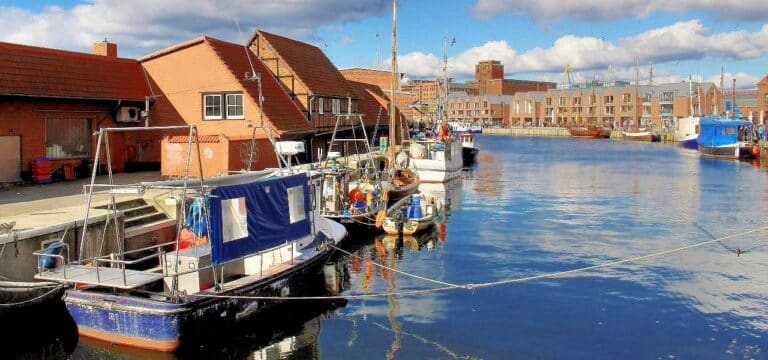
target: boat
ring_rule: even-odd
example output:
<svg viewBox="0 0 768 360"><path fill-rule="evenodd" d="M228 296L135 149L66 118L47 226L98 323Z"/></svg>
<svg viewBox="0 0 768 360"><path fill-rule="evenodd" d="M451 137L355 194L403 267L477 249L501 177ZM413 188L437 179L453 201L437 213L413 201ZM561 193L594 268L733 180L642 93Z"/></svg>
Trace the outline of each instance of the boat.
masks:
<svg viewBox="0 0 768 360"><path fill-rule="evenodd" d="M11 281L0 281L0 322L7 324L32 318L43 316L59 309L62 304L61 298L67 287L61 284L53 282L33 282Z"/></svg>
<svg viewBox="0 0 768 360"><path fill-rule="evenodd" d="M474 134L462 134L459 136L460 142L461 140L462 152L463 166L467 167L475 163L477 155L479 152L479 148L475 145L475 141L476 137Z"/></svg>
<svg viewBox="0 0 768 360"><path fill-rule="evenodd" d="M610 132L606 131L601 127L596 125L567 125L566 128L568 130L572 137L589 138L606 138L610 137Z"/></svg>
<svg viewBox="0 0 768 360"><path fill-rule="evenodd" d="M322 281L323 275L317 270L330 258L334 248L348 233L341 224L322 217L313 205L311 186L307 174L267 170L207 179L200 178L194 186L189 179L122 185L102 184L98 188L113 194L138 193L154 188L169 191L179 214L175 241L130 251L121 251L85 257L82 252L72 261L61 255L38 251L34 253L42 261L51 258L57 259L53 267L41 267L35 279L75 286L65 291L63 301L81 336L117 344L161 351L175 351L183 341L207 335L266 311L285 297L300 295L308 282ZM99 145L110 131L130 131L123 129L99 129ZM89 207L94 191L94 176L86 199ZM197 129L193 125L176 128L189 128L191 136ZM66 243L60 243L65 252L70 252ZM87 215L82 229L89 229ZM258 300L238 297L268 297ZM148 254L135 259L134 254ZM94 162L98 165L98 149Z"/></svg>
<svg viewBox="0 0 768 360"><path fill-rule="evenodd" d="M435 197L429 194L420 193L411 195L411 199L404 204L399 212L394 212L389 216L386 217L383 223L383 228L386 233L392 235L402 234L403 235L413 235L421 232L435 224L435 217L437 214L439 206Z"/></svg>
<svg viewBox="0 0 768 360"><path fill-rule="evenodd" d="M454 136L442 136L437 138L417 139L411 139L409 146L410 159L409 162L409 167L417 172L419 177L422 182L444 182L459 177L464 163L462 145ZM443 127L447 128L447 124Z"/></svg>
<svg viewBox="0 0 768 360"><path fill-rule="evenodd" d="M689 90L690 116L678 119L674 131L675 140L679 146L690 149L697 149L698 145L696 140L699 134L700 130L699 126L701 118L701 114L697 116L692 115L695 113L693 97L693 82L689 77ZM697 90L699 106L699 110L701 109L700 102L701 102L700 95L700 90Z"/></svg>
<svg viewBox="0 0 768 360"><path fill-rule="evenodd" d="M740 117L732 118L721 116L709 116L701 119L700 124L700 133L697 138L698 149L704 157L726 158L735 159L757 157L760 153L760 149L757 145L756 141L753 137L752 123L741 119Z"/></svg>
<svg viewBox="0 0 768 360"><path fill-rule="evenodd" d="M365 130L362 115L357 114L338 115L326 156L318 168L310 172L311 180L321 191L316 195L321 215L325 217L345 224L348 228L367 227L374 225L377 214L386 207L386 203L383 199L385 189L390 189L390 185L383 182L383 177L376 165ZM363 155L359 151L354 155L348 157L344 165L338 163L341 153L333 150L335 146L340 148L348 142L363 143ZM341 128L347 127L356 135L355 125L359 125L362 138L345 139L341 140L337 139L337 135Z"/></svg>
<svg viewBox="0 0 768 360"><path fill-rule="evenodd" d="M652 142L659 141L659 136L651 131L621 131L622 139L628 141Z"/></svg>
<svg viewBox="0 0 768 360"><path fill-rule="evenodd" d="M698 147L697 139L700 131L700 117L692 116L687 116L689 117L679 118L675 130L675 140L679 146L690 149L697 149Z"/></svg>
<svg viewBox="0 0 768 360"><path fill-rule="evenodd" d="M469 133L470 131L470 124L465 122L455 121L451 121L449 124L452 133L457 134Z"/></svg>
<svg viewBox="0 0 768 360"><path fill-rule="evenodd" d="M397 140L397 114L400 112L396 110L397 96L400 80L400 75L397 69L397 5L395 1L393 8L393 22L391 60L392 65L391 75L389 123L389 141L386 148L387 164L384 173L384 179L389 185L389 189L385 190L384 198L391 203L396 202L416 192L420 181L418 174L408 166L409 160L409 156L403 147L398 145ZM381 211L377 217L377 225L382 220L385 213Z"/></svg>

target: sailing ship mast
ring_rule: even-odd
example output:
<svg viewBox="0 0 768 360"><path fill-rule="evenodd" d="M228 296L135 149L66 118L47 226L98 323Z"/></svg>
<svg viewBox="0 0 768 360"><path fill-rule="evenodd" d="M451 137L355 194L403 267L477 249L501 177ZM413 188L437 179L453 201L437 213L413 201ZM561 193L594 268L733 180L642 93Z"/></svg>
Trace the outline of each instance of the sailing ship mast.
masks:
<svg viewBox="0 0 768 360"><path fill-rule="evenodd" d="M391 82L390 113L389 133L391 138L389 146L389 153L394 164L395 156L396 134L396 91L399 87L397 87L399 79L397 65L397 0L393 0L393 27L392 34L391 67L392 71Z"/></svg>

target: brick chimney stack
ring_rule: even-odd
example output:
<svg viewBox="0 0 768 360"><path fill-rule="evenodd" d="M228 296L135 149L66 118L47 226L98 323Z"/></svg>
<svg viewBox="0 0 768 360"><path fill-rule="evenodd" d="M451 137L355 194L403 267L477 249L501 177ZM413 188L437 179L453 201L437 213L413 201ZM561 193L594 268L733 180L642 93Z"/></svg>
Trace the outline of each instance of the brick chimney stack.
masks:
<svg viewBox="0 0 768 360"><path fill-rule="evenodd" d="M105 56L110 57L117 58L117 44L112 43L108 42L106 37L103 42L94 43L93 47L93 51L95 55Z"/></svg>

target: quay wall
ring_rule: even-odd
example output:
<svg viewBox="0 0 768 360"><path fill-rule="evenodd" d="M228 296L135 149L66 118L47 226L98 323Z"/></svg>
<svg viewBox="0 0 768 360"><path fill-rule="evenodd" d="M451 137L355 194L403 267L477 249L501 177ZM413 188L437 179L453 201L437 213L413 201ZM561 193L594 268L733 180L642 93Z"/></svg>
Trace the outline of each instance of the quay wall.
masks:
<svg viewBox="0 0 768 360"><path fill-rule="evenodd" d="M508 128L489 128L483 129L483 135L490 135L513 136L524 136L547 137L569 137L570 135L569 131L565 128L559 127L510 127Z"/></svg>

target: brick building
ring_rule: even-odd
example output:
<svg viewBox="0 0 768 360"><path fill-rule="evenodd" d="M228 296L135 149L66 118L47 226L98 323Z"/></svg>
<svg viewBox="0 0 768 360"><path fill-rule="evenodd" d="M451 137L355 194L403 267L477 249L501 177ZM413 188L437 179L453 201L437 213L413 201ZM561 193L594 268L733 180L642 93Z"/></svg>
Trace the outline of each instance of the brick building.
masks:
<svg viewBox="0 0 768 360"><path fill-rule="evenodd" d="M212 145L205 157L212 162L204 165L205 176L216 176L218 172L245 169L250 153L250 140L255 133L257 140L255 169L277 165L266 130L253 130L263 125L274 129L274 135L283 140L301 140L315 132L299 105L295 104L283 87L254 53L240 45L203 36L165 49L138 59L152 82L155 100L151 115L151 125L196 125L200 134L211 144L225 142L228 146ZM160 143L158 138L148 138L147 143L151 144L151 156L160 158ZM174 173L167 168L170 164L163 164L165 173ZM263 110L259 103L260 88L263 99ZM254 70L260 77L260 81L254 80ZM164 155L163 161L175 160ZM225 153L215 153L216 149L220 149Z"/></svg>
<svg viewBox="0 0 768 360"><path fill-rule="evenodd" d="M768 123L768 76L766 76L757 84L758 88L757 92L758 104L757 103L758 120L760 124L764 124Z"/></svg>
<svg viewBox="0 0 768 360"><path fill-rule="evenodd" d="M717 87L712 83L694 83L690 88L688 82L646 86L630 86L623 83L618 86L596 86L589 88L550 89L545 92L522 92L515 95L510 103L509 118L504 124L511 126L560 126L568 124L583 123L598 124L605 127L618 129L625 128L644 128L658 130L669 129L677 119L697 114L710 115L722 112L722 95Z"/></svg>
<svg viewBox="0 0 768 360"><path fill-rule="evenodd" d="M518 92L529 91L544 91L548 89L557 87L555 83L537 81L506 79L504 77L504 66L497 60L480 61L475 67L475 80L469 83L473 87L477 89L477 95L484 95L494 96L507 95L513 95Z"/></svg>
<svg viewBox="0 0 768 360"><path fill-rule="evenodd" d="M340 71L345 78L350 81L372 85L379 89L386 97L389 102L391 91L391 80L392 72L386 71L357 68L352 69L345 69ZM416 111L412 105L417 104L417 98L413 93L398 89L396 99L396 107L405 121L413 121L416 116ZM401 78L404 76L401 73Z"/></svg>
<svg viewBox="0 0 768 360"><path fill-rule="evenodd" d="M258 29L249 41L250 47L281 83L288 92L291 98L295 100L315 128L329 130L335 125L337 115L349 112L354 113L358 111L358 96L349 85L345 78L318 47L298 41L262 31Z"/></svg>
<svg viewBox="0 0 768 360"><path fill-rule="evenodd" d="M81 176L89 175L87 166L94 154L96 142L91 133L102 127L143 126L142 111L146 110L150 90L140 64L136 60L117 58L117 45L109 43L94 43L94 54L81 53L6 43L0 43L0 134L0 165L3 169L0 181L15 181L28 176L32 159L47 158L52 160L54 170L68 163L78 170ZM114 167L118 171L139 161L159 161L145 156L139 143L127 134L114 134L110 143Z"/></svg>

